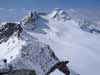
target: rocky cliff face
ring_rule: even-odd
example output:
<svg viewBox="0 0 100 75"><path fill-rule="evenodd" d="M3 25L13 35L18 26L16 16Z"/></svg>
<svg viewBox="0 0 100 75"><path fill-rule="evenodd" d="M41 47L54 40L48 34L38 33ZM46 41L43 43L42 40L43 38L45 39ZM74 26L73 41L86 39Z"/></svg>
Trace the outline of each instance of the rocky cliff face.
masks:
<svg viewBox="0 0 100 75"><path fill-rule="evenodd" d="M15 36L19 36L22 31L22 26L21 28L20 24L14 23L4 23L6 24L1 24L0 27L0 43L5 42L14 34Z"/></svg>

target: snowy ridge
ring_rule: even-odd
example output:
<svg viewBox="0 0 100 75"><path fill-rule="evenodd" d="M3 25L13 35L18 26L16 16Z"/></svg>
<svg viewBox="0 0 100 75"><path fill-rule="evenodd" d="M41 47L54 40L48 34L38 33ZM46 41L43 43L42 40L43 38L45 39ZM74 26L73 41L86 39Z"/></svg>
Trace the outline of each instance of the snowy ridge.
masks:
<svg viewBox="0 0 100 75"><path fill-rule="evenodd" d="M68 13L63 10L62 10L59 8L55 8L49 15L50 18L55 18L59 20L66 20L64 21L69 20L72 18L68 15Z"/></svg>
<svg viewBox="0 0 100 75"><path fill-rule="evenodd" d="M33 12L32 14L32 12L28 12L28 14L22 19L21 24L23 28L27 29L31 30L29 29L34 29L36 27L36 23L38 19L39 16L37 12Z"/></svg>
<svg viewBox="0 0 100 75"><path fill-rule="evenodd" d="M20 25L16 23L1 23L0 32L0 43L5 42L10 38L10 35L11 37L14 33L15 36L19 36L20 32L21 34L22 29Z"/></svg>

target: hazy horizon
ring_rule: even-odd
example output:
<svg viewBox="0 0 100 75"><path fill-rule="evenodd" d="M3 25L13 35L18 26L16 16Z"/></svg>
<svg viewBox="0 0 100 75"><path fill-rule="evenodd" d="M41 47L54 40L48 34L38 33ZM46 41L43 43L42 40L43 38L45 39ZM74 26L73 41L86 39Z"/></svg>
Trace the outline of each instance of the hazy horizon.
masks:
<svg viewBox="0 0 100 75"><path fill-rule="evenodd" d="M66 9L74 8L75 9L86 9L93 10L100 9L100 0L0 0L0 8L3 9L1 8L10 9L18 9L16 10L21 9L23 9L34 10L32 9L36 10L40 10L41 11L46 10L50 10L57 7L57 8Z"/></svg>

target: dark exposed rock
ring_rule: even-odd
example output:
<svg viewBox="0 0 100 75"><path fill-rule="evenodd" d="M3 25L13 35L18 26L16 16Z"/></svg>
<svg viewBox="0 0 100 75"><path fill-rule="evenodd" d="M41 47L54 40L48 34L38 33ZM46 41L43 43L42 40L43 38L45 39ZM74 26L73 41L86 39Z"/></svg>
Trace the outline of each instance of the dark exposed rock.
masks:
<svg viewBox="0 0 100 75"><path fill-rule="evenodd" d="M19 70L14 70L10 73L7 75L36 75L35 70L23 69Z"/></svg>
<svg viewBox="0 0 100 75"><path fill-rule="evenodd" d="M16 31L16 35L19 36L22 31L22 26L21 28L20 24L14 23L7 23L4 25L0 25L3 27L0 27L0 43L5 42L11 37L9 36L12 36Z"/></svg>
<svg viewBox="0 0 100 75"><path fill-rule="evenodd" d="M70 63L68 62L70 61L61 61L63 62L59 62L52 66L50 69L45 75L48 75L56 69L58 69L66 75L70 75L70 72L66 64Z"/></svg>

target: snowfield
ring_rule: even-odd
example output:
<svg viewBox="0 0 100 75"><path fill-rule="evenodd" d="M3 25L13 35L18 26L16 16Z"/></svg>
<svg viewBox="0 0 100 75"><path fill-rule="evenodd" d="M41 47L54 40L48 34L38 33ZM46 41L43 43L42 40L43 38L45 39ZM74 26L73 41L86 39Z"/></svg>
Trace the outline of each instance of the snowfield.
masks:
<svg viewBox="0 0 100 75"><path fill-rule="evenodd" d="M43 75L51 66L52 65L60 61L69 60L69 62L68 66L70 70L71 75L78 75L76 74L85 75L99 75L100 73L100 41L100 35L98 31L100 30L100 25L95 25L91 23L87 26L85 27L93 27L91 28L86 28L89 30L83 30L80 26L79 24L80 20L73 19L68 13L60 9L56 8L56 9L51 12L52 13L47 13L44 15L39 15L39 14L35 12L34 16L34 20L33 23L28 22L27 19L29 19L25 17L24 21L21 22L23 30L20 34L20 37L14 36L14 34L9 38L7 42L2 42L0 45L0 50L2 50L0 53L0 60L2 61L3 58L6 58L8 61L8 63L12 64L16 67L15 69L27 68L28 69L34 69L36 70L38 75ZM56 69L54 72L49 75L65 75ZM57 57L55 57L57 58L51 57L49 52L50 50L54 52ZM44 52L42 54L41 51L43 49L44 49ZM93 29L93 33L89 32ZM48 49L48 45L50 45L50 49ZM24 23L23 22L27 22L24 26ZM85 26L84 25L85 23L81 25ZM30 53L29 54L29 55L26 54ZM25 58L24 56L25 54ZM35 26L32 26L33 25ZM42 46L42 49L41 48Z"/></svg>

